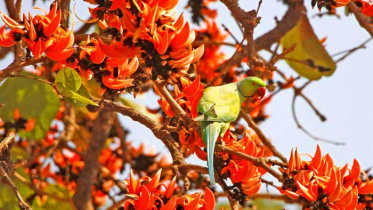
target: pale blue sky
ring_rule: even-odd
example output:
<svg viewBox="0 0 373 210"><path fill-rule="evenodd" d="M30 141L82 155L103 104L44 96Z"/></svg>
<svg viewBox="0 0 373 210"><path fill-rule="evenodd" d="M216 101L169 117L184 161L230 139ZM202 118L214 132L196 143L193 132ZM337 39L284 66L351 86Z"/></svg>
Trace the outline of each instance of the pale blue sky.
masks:
<svg viewBox="0 0 373 210"><path fill-rule="evenodd" d="M266 136L270 138L280 151L288 158L291 148L298 147L300 153L314 154L316 147L316 143L320 144L323 154L330 153L336 165L341 166L347 163L352 164L353 158L356 158L364 169L372 166L373 138L373 96L371 92L373 73L373 64L372 60L373 50L373 42L368 44L366 49L359 50L343 61L339 63L335 72L331 77L324 78L310 85L305 91L306 95L311 99L319 110L329 119L322 123L307 104L301 98L297 98L297 109L298 117L303 126L316 135L328 139L346 142L346 146L337 146L315 141L307 136L297 128L291 113L291 101L294 92L290 89L278 94L267 107L267 112L271 117L260 125ZM359 26L354 16L345 17L344 8L336 10L342 18L326 16L322 18L311 18L311 23L319 39L327 36L326 49L332 54L357 46L369 37L368 33ZM254 33L255 38L262 35L275 26L275 16L281 19L287 8L281 2L264 0L259 13L262 18ZM148 129L137 123L133 122L128 118L123 117L124 126L131 129L130 139L138 144L140 140L145 142L149 145L154 145L160 150L164 150L162 143L154 137ZM221 2L211 4L211 8L216 8L219 14L217 18L218 23L224 23L237 37L241 37L241 33L229 12ZM158 97L149 92L146 97L139 97L135 100L155 108ZM247 11L257 8L257 1L246 1L240 0L240 6ZM88 19L88 10L79 6L88 5L81 1L76 1L79 17ZM295 72L289 68L285 62L277 62L277 67L289 75L297 76ZM312 10L310 6L310 0L305 0L309 18L318 13L317 9ZM0 69L4 68L13 60L11 55L0 61ZM23 11L30 11L32 1L24 1ZM180 0L178 15L185 5L186 0ZM233 54L232 49L222 48L226 53ZM76 30L82 24L75 18ZM2 0L0 6L0 11L6 11ZM38 3L37 6L47 8L43 3ZM302 84L307 80L301 80L298 84ZM194 162L197 158L190 158ZM185 16L190 17L187 11ZM261 55L268 56L265 52ZM231 38L227 40L234 42ZM204 166L204 162L199 162Z"/></svg>

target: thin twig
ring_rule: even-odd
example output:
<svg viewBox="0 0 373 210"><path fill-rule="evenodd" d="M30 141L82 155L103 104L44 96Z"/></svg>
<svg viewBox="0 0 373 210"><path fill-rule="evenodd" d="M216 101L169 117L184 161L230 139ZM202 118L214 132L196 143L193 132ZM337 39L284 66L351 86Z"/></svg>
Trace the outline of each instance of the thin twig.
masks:
<svg viewBox="0 0 373 210"><path fill-rule="evenodd" d="M243 49L240 47L242 46L245 39L243 39L239 45L237 46L239 46L234 53L231 58L226 61L221 65L221 69L218 77L216 77L212 80L208 86L211 86L216 85L219 80L224 78L227 74L229 70L234 64L235 62L236 64L238 60L240 61L244 58L240 56L244 55L243 54L239 52L243 52ZM246 49L246 48L247 47L243 48Z"/></svg>
<svg viewBox="0 0 373 210"><path fill-rule="evenodd" d="M83 34L87 32L94 24L95 23L85 23L83 26L73 33L78 34Z"/></svg>
<svg viewBox="0 0 373 210"><path fill-rule="evenodd" d="M371 37L368 39L358 46L351 49L339 52L331 56L336 56L344 53L346 54L342 56L342 57L335 61L335 63L338 63L346 58L356 51L360 49L363 49L367 47L365 45L370 42L373 38Z"/></svg>
<svg viewBox="0 0 373 210"><path fill-rule="evenodd" d="M45 80L43 80L39 78L34 77L26 75L22 75L19 74L15 75L11 75L10 77L16 78L14 77L26 78L31 79L45 83L51 86L52 86L54 85L50 82Z"/></svg>
<svg viewBox="0 0 373 210"><path fill-rule="evenodd" d="M225 46L236 47L237 45L238 44L234 44L227 42L220 42L212 40L204 40L202 41L197 41L193 42L193 46L198 46L202 44L209 45L207 46L221 45Z"/></svg>
<svg viewBox="0 0 373 210"><path fill-rule="evenodd" d="M255 200L256 199L268 199L281 201L288 204L299 204L302 202L299 199L297 200L292 199L285 195L275 194L267 194L260 193L253 195L251 198Z"/></svg>
<svg viewBox="0 0 373 210"><path fill-rule="evenodd" d="M317 141L320 141L332 144L339 145L343 145L346 143L342 142L337 142L321 138L317 137L309 132L309 131L302 126L299 121L296 114L295 107L295 101L298 95L296 94L295 93L292 102L292 112L293 118L298 128L302 130L302 131L313 139ZM312 102L311 104L313 105ZM311 102L310 100L309 102Z"/></svg>
<svg viewBox="0 0 373 210"><path fill-rule="evenodd" d="M132 198L128 196L125 196L124 198L116 202L109 208L106 210L117 210L120 206L124 205L123 204L126 200L130 200Z"/></svg>
<svg viewBox="0 0 373 210"><path fill-rule="evenodd" d="M236 43L236 45L240 43L233 33L227 28L225 24L222 24L222 26L227 33L233 38Z"/></svg>
<svg viewBox="0 0 373 210"><path fill-rule="evenodd" d="M33 184L28 182L23 176L16 172L14 172L14 177L18 180L23 184L30 188L31 189L38 195L43 196L41 195L45 195L54 199L58 201L67 202L67 203L71 203L73 202L69 199L60 197L54 194L48 193L39 188L36 188Z"/></svg>
<svg viewBox="0 0 373 210"><path fill-rule="evenodd" d="M7 185L11 188L13 192L16 196L19 203L19 208L22 210L31 210L31 209L22 198L18 190L17 186L15 186L15 185L9 177L8 175L3 168L3 167L0 166L0 174L2 182L2 183Z"/></svg>
<svg viewBox="0 0 373 210"><path fill-rule="evenodd" d="M273 181L269 181L265 179L261 178L261 182L267 185L274 187L276 189L278 189L278 186L275 185Z"/></svg>
<svg viewBox="0 0 373 210"><path fill-rule="evenodd" d="M253 157L243 153L220 145L216 145L215 150L219 152L223 152L226 153L242 158L251 162L256 166L260 167L267 171L267 172L273 176L281 182L283 182L283 178L282 175L266 164L270 162L267 161L267 159L260 157L259 158Z"/></svg>
<svg viewBox="0 0 373 210"><path fill-rule="evenodd" d="M129 117L133 120L139 122L150 129L156 137L162 141L171 153L173 160L176 164L180 164L184 163L184 159L178 147L173 139L171 135L168 131L167 126L165 126L161 124L155 122L148 117L142 113L130 107L122 105L120 105L111 101L104 100L102 103L104 106L104 108L113 111L117 112Z"/></svg>

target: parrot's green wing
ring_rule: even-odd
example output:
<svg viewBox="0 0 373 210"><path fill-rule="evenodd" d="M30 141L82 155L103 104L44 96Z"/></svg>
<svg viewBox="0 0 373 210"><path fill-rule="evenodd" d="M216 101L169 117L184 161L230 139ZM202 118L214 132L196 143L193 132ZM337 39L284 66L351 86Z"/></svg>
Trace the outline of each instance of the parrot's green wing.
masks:
<svg viewBox="0 0 373 210"><path fill-rule="evenodd" d="M231 83L226 85L216 87L212 87L206 88L199 102L197 112L203 116L203 117L200 116L194 119L197 121L210 121L233 122L237 117L239 113L241 106L242 102L240 97L237 91L237 83Z"/></svg>

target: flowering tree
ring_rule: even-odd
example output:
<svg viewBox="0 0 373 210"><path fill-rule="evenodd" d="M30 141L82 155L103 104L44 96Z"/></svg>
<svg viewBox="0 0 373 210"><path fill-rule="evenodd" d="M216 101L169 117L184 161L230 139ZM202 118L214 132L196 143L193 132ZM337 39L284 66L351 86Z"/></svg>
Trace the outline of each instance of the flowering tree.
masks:
<svg viewBox="0 0 373 210"><path fill-rule="evenodd" d="M313 138L318 140L299 123L294 110L295 100L298 96L306 100L322 121L326 119L302 90L312 82L333 74L337 63L369 42L345 52L339 60L333 60L315 34L305 12L303 0L285 0L288 10L275 27L256 39L252 36L260 20L258 13L261 1L256 9L241 8L236 0L220 0L228 8L242 31L243 40L237 40L226 26L222 27L214 20L219 11L209 8L214 0L192 0L181 2L174 0L83 0L92 6L75 8L69 0L46 1L50 8L35 8L36 15L22 11L22 0L5 0L6 8L1 8L0 49L1 58L14 51L14 63L0 71L0 174L2 182L0 204L1 209L77 209L153 209L166 210L170 209L211 210L218 207L217 202L226 197L232 210L247 206L254 208L248 201L268 197L258 192L262 185L272 186L278 193L269 197L287 203L298 203L304 209L373 209L373 180L355 159L352 166L336 166L330 154L323 154L320 147L315 148L315 153L302 157L296 147L289 155L281 154L257 125L268 118L265 107L278 92L294 89L293 114L298 127ZM250 76L258 77L266 82L269 93L264 99L250 98L244 102L238 119L233 123L215 147L214 162L216 185L210 185L207 167L188 162L186 158L195 154L202 162L207 160L206 146L201 137L200 125L192 119L198 116L197 105L205 88L235 82ZM355 16L361 27L373 37L373 6L368 2L360 0L312 0L311 5L328 12L319 14L337 15L335 8L345 6L347 11ZM128 138L129 131L119 118L123 114L147 127L167 147L167 153L148 149L143 143L137 148ZM151 109L133 102L123 95L140 96L152 90L158 97L159 108ZM290 77L275 66L279 60L285 60L299 77ZM90 11L91 20L81 20L76 9ZM230 57L222 50L222 46L234 48L235 53ZM266 59L257 53L263 49L273 55ZM73 28L76 18L85 23L80 29ZM175 10L178 4L186 5L184 13ZM301 76L309 80L304 85L296 82ZM262 179L263 174L269 174L275 181ZM235 43L226 42L228 36L235 38ZM191 21L187 20L186 13L191 13ZM88 33L94 26L96 32ZM328 141L337 145L341 143Z"/></svg>

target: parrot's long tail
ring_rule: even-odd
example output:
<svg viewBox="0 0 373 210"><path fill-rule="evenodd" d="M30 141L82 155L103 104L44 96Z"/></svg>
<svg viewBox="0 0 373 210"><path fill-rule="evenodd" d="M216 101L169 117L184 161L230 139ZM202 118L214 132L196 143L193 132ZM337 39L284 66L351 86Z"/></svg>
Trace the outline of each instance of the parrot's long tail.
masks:
<svg viewBox="0 0 373 210"><path fill-rule="evenodd" d="M206 145L207 151L207 163L210 179L211 184L215 184L214 169L213 158L214 160L214 152L215 144L217 140L221 130L219 122L201 122L202 126L202 138L204 141Z"/></svg>

